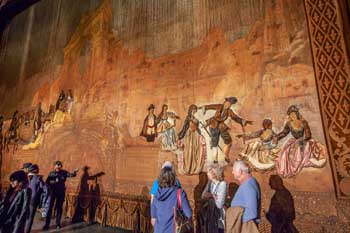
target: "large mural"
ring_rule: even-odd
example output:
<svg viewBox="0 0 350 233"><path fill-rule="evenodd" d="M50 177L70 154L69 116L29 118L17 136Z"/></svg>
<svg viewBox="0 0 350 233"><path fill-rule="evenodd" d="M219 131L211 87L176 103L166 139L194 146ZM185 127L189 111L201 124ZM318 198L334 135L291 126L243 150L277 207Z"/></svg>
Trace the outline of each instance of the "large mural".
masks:
<svg viewBox="0 0 350 233"><path fill-rule="evenodd" d="M326 165L327 157L322 130L319 126L320 118L308 40L303 22L288 20L296 16L286 8L282 9L283 3L266 1L264 7L264 15L251 24L244 36L229 43L224 31L219 28L213 28L199 47L174 54L153 58L140 51L130 52L112 31L113 26L111 22L113 15L111 1L104 1L102 5L84 16L64 49L63 63L54 81L46 83L39 87L32 98L32 106L30 110L16 110L3 137L3 150L14 153L20 144L20 150L34 149L41 146L46 131L50 131L50 126L70 122L77 122L87 119L102 119L111 112L117 112L121 140L121 145L125 143L159 145L160 150L174 155L178 164L179 174L194 175L204 171L207 163L219 163L224 167L237 158L247 160L256 171L273 171L284 178L293 177L306 168L322 168ZM273 26L272 19L276 16L282 17L280 26ZM143 109L148 111L140 115Z"/></svg>
<svg viewBox="0 0 350 233"><path fill-rule="evenodd" d="M60 52L61 62L51 58L52 63L19 83L27 96L14 105L1 105L5 118L0 118L1 144L4 168L2 174L3 178L23 161L32 160L49 170L51 160L58 159L64 160L68 167L88 166L93 173L104 172L104 176L98 178L103 192L118 193L148 194L147 186L158 173L159 164L169 159L175 164L182 184L189 190L193 189L201 174L210 163L217 163L226 168L226 180L232 180L229 166L236 159L247 161L261 184L266 200L271 196L269 177L281 177L286 187L301 195L309 195L317 201L302 211L304 203L301 198L295 202L299 212L312 212L324 219L335 215L332 176L321 120L309 39L303 7L303 1L286 0L282 1L251 1L251 8L240 1L193 1L193 13L188 13L189 3L174 1L173 8L167 5L170 18L162 24L153 22L148 16L161 9L163 5L145 9L140 6L134 8L141 12L135 22L136 26L128 31L118 26L118 19L123 16L116 8L122 2L105 0L98 3L94 9L84 12L79 20L75 20L75 25ZM194 23L198 28L192 32L186 20L192 15L204 17ZM239 16L242 22L220 23L219 16L226 18ZM17 94L3 88L0 94L7 100ZM69 184L70 190L77 189L77 180ZM226 10L233 6L237 14L232 16ZM39 80L32 86L28 86L28 81ZM143 24L148 25L149 31L141 29ZM39 56L33 62L39 61L47 60ZM176 15L172 15L171 9L177 9ZM264 201L263 206L269 206L269 201ZM189 194L192 200L196 195Z"/></svg>

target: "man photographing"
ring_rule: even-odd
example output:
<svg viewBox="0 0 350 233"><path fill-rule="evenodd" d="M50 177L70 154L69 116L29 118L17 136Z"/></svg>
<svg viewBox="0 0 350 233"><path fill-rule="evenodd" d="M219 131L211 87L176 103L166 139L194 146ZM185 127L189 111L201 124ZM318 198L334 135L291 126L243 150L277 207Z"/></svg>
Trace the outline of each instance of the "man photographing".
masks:
<svg viewBox="0 0 350 233"><path fill-rule="evenodd" d="M55 207L56 215L56 228L60 230L61 226L60 223L62 214L63 204L65 197L65 192L66 188L65 185L66 179L71 177L75 177L79 169L75 169L72 173L62 169L63 165L61 161L55 161L54 164L54 170L50 172L47 178L46 183L48 185L49 193L48 191L49 205L49 209L46 218L46 222L42 230L47 230L49 229L52 212L55 201L56 203Z"/></svg>

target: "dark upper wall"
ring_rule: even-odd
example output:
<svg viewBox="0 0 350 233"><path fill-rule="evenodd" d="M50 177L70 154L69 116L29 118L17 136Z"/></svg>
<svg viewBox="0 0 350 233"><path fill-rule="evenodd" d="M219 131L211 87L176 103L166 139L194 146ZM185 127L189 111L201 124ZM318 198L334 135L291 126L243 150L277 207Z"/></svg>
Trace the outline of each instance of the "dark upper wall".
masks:
<svg viewBox="0 0 350 233"><path fill-rule="evenodd" d="M211 29L219 27L225 31L228 39L232 41L243 36L257 19L261 18L264 11L262 0L147 0L127 1L123 0L112 0L113 12L113 31L131 50L140 49L146 52L148 56L158 56L183 51L198 46ZM52 67L61 64L63 55L63 49L77 26L83 14L90 10L94 9L101 4L102 0L60 0L54 1L42 0L13 19L8 28L4 33L0 53L0 84L12 87L18 83Z"/></svg>
<svg viewBox="0 0 350 233"><path fill-rule="evenodd" d="M210 30L214 28L219 28L223 30L230 42L241 37L246 34L254 23L263 16L264 10L264 0L170 0L166 1L160 0L152 0L126 1L116 0L112 2L114 15L113 22L113 27L118 37L127 43L130 48L140 48L145 51L150 56L160 56L165 54L174 53L189 49L198 46L203 38L207 35Z"/></svg>
<svg viewBox="0 0 350 233"><path fill-rule="evenodd" d="M264 53L271 57L283 51L288 43L294 40L296 36L300 31L305 29L304 20L304 11L300 10L303 5L303 0L178 0L110 0L113 13L111 24L114 35L123 42L123 46L127 47L130 52L139 49L145 52L148 57L156 57L183 52L199 46L208 35L212 29L218 28L224 32L229 43L245 36L256 25L259 20L264 21L264 29L258 29L268 31L272 28L277 27L286 28L288 36L282 30L280 34L266 33ZM42 0L16 17L15 17L1 38L0 57L0 99L4 100L0 104L0 114L4 114L9 118L15 109L21 109L31 106L31 98L35 92L43 83L53 81L63 61L63 53L64 49L84 14L97 8L105 0ZM259 35L250 35L252 41ZM305 62L311 65L311 60ZM302 56L306 59L311 56Z"/></svg>
<svg viewBox="0 0 350 233"><path fill-rule="evenodd" d="M0 62L0 69L1 83L11 87L15 85L21 79L30 78L35 74L43 71L53 65L58 65L62 61L63 49L79 22L83 14L90 10L94 9L101 4L101 0L61 0L55 1L45 0L38 3L15 17L3 35L2 42ZM23 72L21 75L21 66Z"/></svg>

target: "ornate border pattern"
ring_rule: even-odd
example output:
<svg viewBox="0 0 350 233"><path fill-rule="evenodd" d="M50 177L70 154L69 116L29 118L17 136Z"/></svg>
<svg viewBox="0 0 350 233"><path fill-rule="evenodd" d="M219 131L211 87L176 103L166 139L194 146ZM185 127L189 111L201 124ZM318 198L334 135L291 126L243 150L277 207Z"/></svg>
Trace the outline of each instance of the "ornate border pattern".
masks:
<svg viewBox="0 0 350 233"><path fill-rule="evenodd" d="M350 82L349 59L346 48L343 30L343 24L338 0L304 0L309 32L317 86L321 111L328 150L332 167L337 199L350 199Z"/></svg>

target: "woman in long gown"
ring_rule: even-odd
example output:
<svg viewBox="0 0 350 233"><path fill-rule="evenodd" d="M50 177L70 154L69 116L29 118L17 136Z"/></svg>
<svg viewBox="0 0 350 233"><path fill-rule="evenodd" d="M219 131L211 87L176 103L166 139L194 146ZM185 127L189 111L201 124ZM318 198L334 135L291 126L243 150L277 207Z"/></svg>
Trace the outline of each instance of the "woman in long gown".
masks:
<svg viewBox="0 0 350 233"><path fill-rule="evenodd" d="M264 119L262 124L263 128L257 131L247 135L237 135L238 138L242 137L246 140L250 140L245 146L243 150L239 154L243 159L247 159L254 168L258 170L269 170L275 168L275 160L278 155L280 149L277 144L273 143L273 139L276 135L272 128L272 121L268 119Z"/></svg>
<svg viewBox="0 0 350 233"><path fill-rule="evenodd" d="M277 135L275 140L280 140L290 134L293 136L284 145L282 149L276 162L277 173L281 176L286 178L294 176L300 172L303 168L310 167L320 168L324 166L326 162L326 150L325 146L315 140L312 139L312 135L307 121L300 115L299 110L296 106L293 105L288 108L287 114L289 118L285 125L283 130Z"/></svg>
<svg viewBox="0 0 350 233"><path fill-rule="evenodd" d="M199 127L199 122L194 115L197 111L197 105L190 105L188 112L188 114L186 118L182 129L178 135L180 151L179 155L179 172L183 174L193 175L194 174L199 174L203 169L205 163L206 157L206 147L205 138L201 134Z"/></svg>
<svg viewBox="0 0 350 233"><path fill-rule="evenodd" d="M162 150L173 151L177 149L176 140L175 129L176 123L176 119L180 119L179 118L176 114L172 112L168 112L168 105L164 104L162 107L162 112L158 115L157 120L157 131L160 136L161 136L162 140Z"/></svg>

